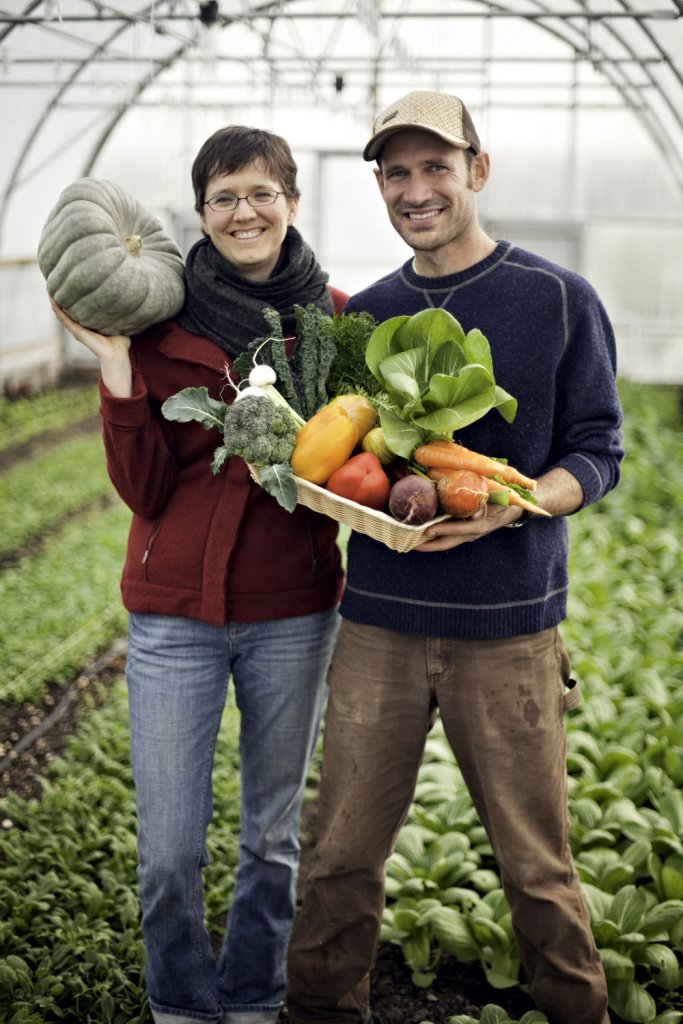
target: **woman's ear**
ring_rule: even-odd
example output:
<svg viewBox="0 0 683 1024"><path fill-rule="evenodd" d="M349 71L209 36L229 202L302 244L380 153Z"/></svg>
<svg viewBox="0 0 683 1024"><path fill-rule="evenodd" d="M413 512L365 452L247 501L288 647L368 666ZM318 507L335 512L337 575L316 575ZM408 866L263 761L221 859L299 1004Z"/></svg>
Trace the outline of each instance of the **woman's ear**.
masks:
<svg viewBox="0 0 683 1024"><path fill-rule="evenodd" d="M287 221L288 225L293 224L298 210L298 205L299 201L298 198L288 199L288 208Z"/></svg>

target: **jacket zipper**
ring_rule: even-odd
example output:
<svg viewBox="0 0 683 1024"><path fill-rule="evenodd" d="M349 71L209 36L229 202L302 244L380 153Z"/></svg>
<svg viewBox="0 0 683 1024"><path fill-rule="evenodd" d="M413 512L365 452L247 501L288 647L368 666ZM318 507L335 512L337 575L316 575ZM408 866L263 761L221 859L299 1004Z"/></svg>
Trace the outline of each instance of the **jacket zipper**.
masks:
<svg viewBox="0 0 683 1024"><path fill-rule="evenodd" d="M158 518L153 527L148 538L146 546L141 562L142 566L146 565L152 549L155 539L159 532L163 517L163 516Z"/></svg>
<svg viewBox="0 0 683 1024"><path fill-rule="evenodd" d="M314 527L311 521L309 524L309 535L311 555L311 565L312 573L315 575L317 571L319 558L318 559L319 552L319 548Z"/></svg>

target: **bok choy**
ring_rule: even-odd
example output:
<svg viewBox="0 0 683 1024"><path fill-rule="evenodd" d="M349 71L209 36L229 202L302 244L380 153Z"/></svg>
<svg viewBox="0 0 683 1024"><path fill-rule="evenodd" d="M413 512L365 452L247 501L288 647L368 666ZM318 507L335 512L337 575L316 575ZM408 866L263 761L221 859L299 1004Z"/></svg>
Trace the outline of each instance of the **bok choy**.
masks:
<svg viewBox="0 0 683 1024"><path fill-rule="evenodd" d="M403 315L384 321L373 331L366 348L366 364L385 392L386 402L376 396L382 430L388 447L398 455L409 459L417 445L436 437L449 437L495 408L507 422L513 422L517 409L517 401L495 382L489 343L481 331L475 328L466 334L457 320L445 310L429 308L411 316Z"/></svg>

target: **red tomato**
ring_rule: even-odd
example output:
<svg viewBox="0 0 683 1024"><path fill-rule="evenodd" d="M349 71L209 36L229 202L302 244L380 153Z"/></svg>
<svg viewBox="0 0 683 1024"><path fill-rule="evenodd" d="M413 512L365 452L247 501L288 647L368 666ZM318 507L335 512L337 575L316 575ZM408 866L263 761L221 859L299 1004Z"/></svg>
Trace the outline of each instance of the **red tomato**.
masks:
<svg viewBox="0 0 683 1024"><path fill-rule="evenodd" d="M387 503L391 486L390 481L378 457L369 451L350 457L346 463L333 473L327 482L326 487L335 494L376 510L383 510Z"/></svg>

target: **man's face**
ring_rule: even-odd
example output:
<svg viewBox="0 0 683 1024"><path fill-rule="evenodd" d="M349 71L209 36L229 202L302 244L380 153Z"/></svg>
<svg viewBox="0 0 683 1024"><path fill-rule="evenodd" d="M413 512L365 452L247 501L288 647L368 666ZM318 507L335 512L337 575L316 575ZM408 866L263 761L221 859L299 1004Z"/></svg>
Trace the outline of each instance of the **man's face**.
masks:
<svg viewBox="0 0 683 1024"><path fill-rule="evenodd" d="M374 170L392 225L419 258L420 253L431 254L430 263L436 258L446 263L454 247L466 243L478 226L475 195L484 186L488 171L488 162L475 155L471 164L464 150L453 147L432 134L421 130L405 130L389 138L381 151L381 168Z"/></svg>

